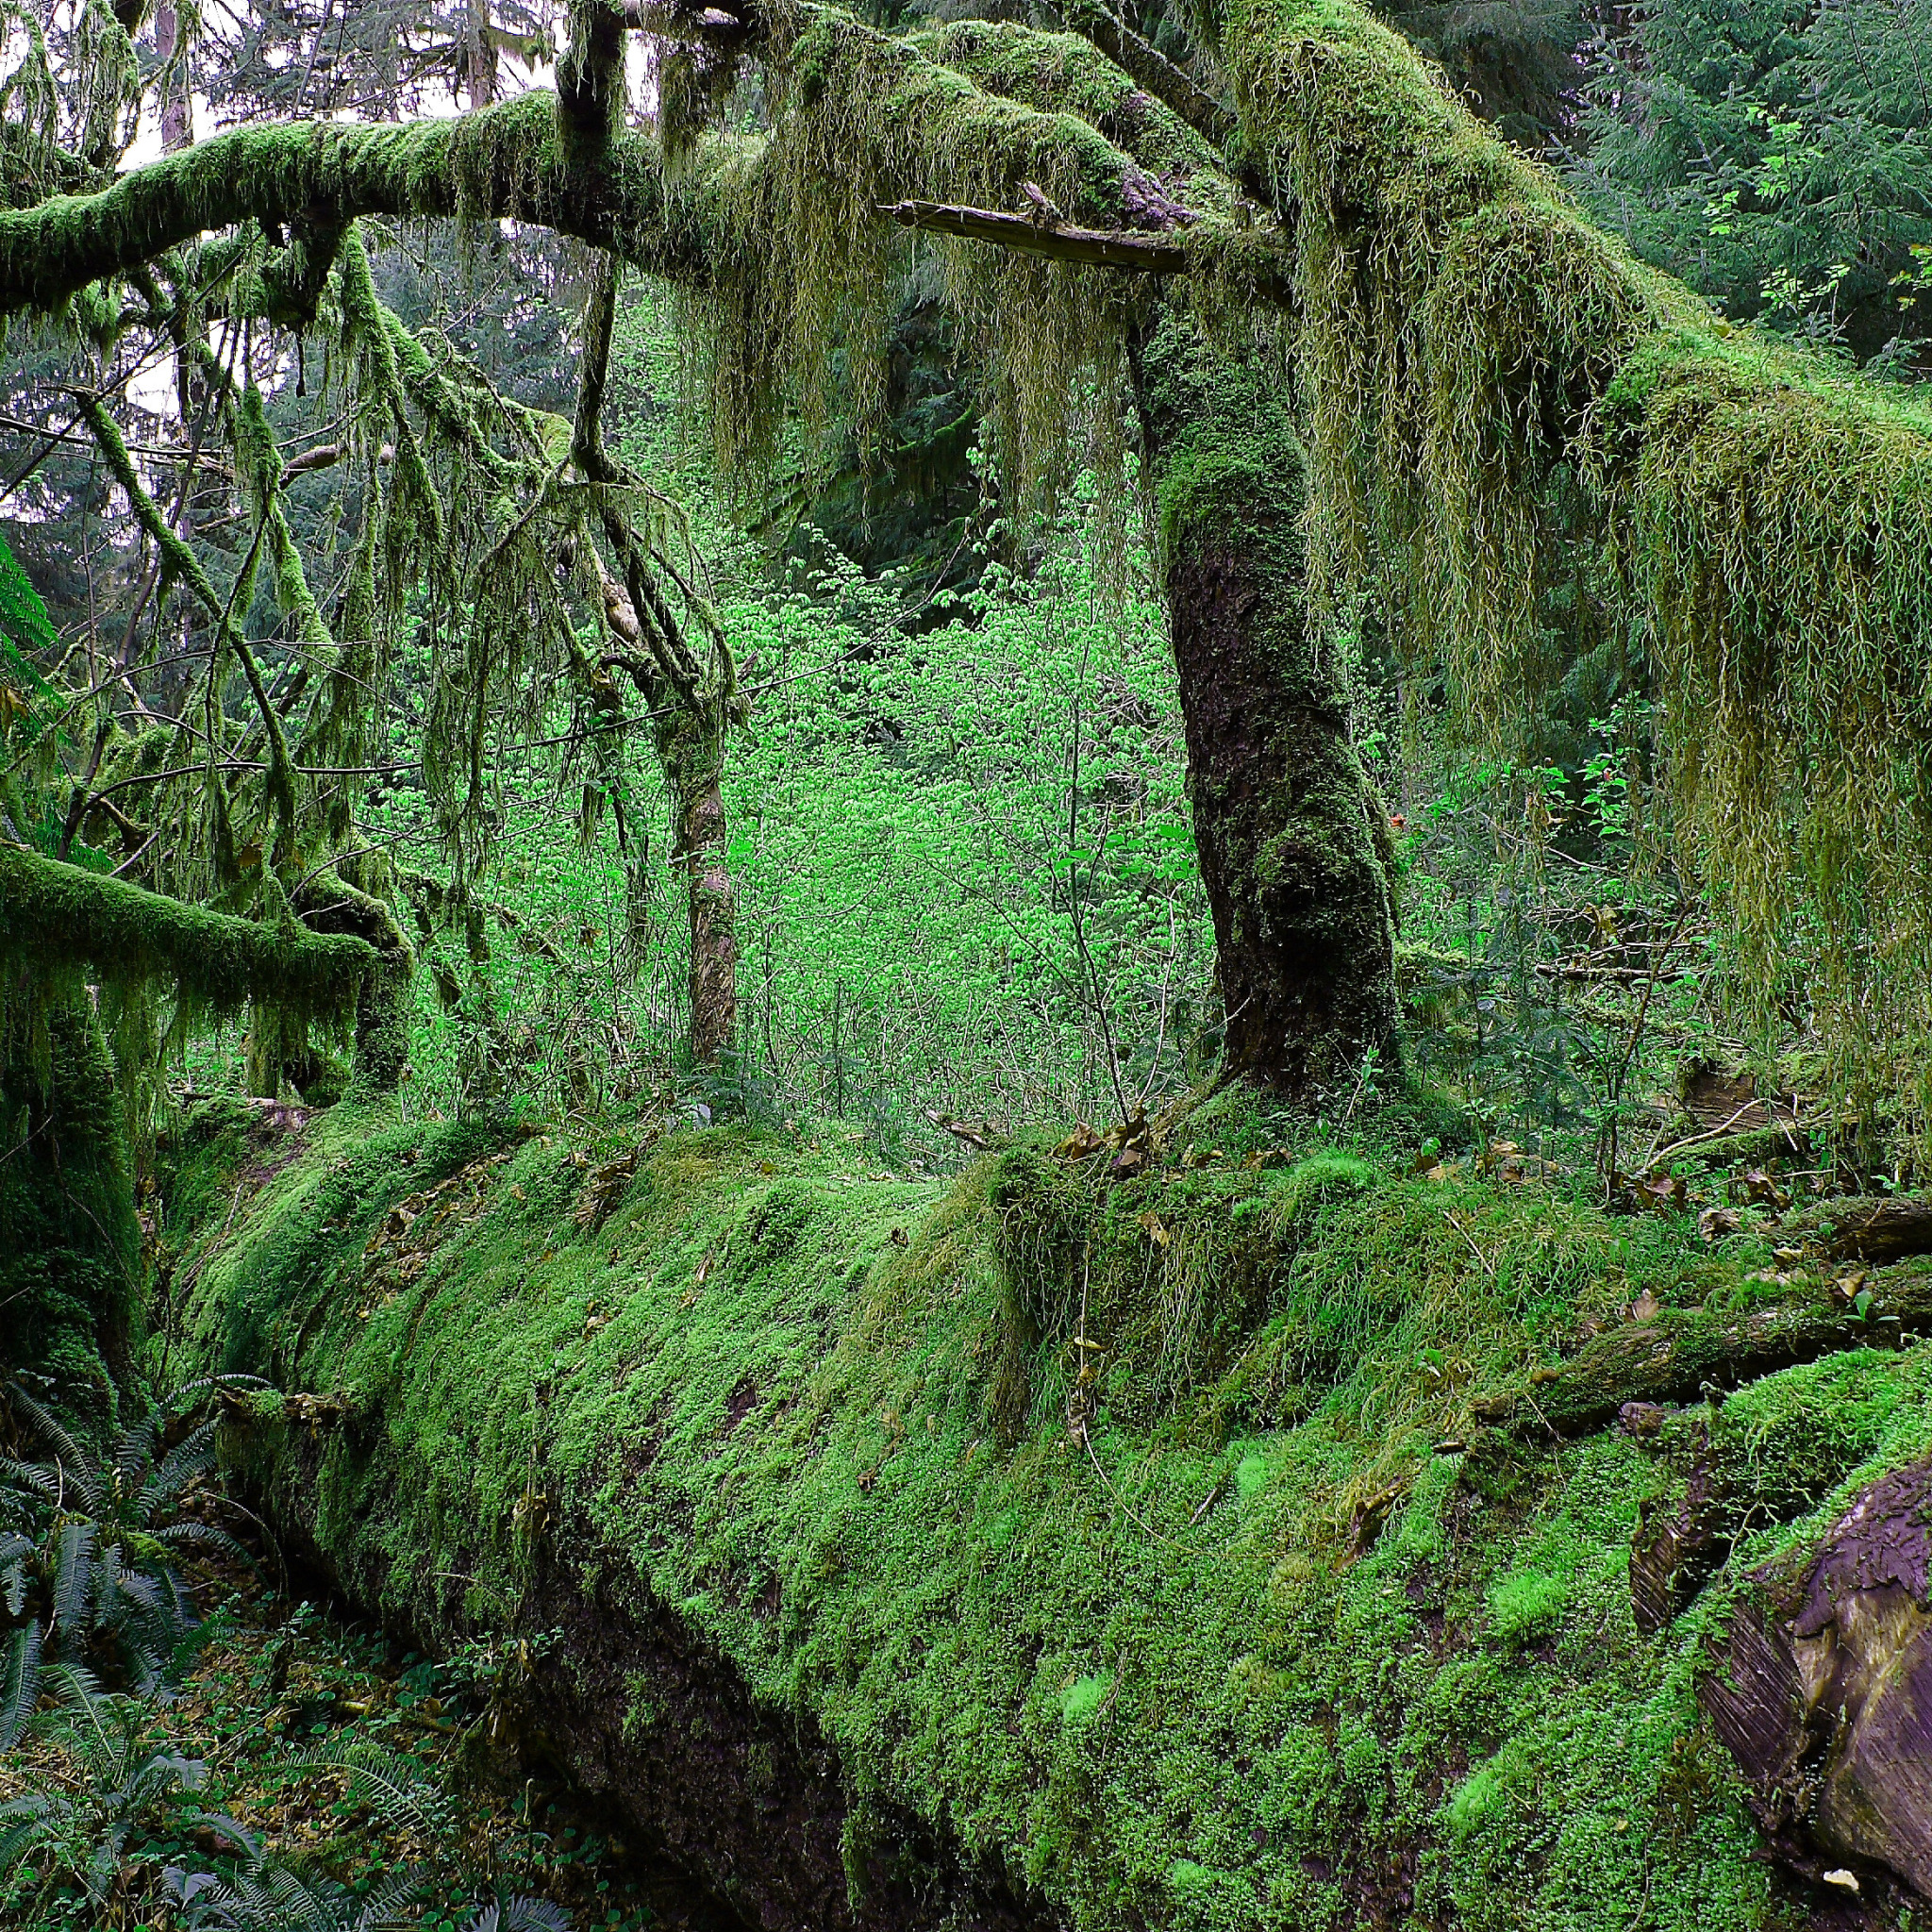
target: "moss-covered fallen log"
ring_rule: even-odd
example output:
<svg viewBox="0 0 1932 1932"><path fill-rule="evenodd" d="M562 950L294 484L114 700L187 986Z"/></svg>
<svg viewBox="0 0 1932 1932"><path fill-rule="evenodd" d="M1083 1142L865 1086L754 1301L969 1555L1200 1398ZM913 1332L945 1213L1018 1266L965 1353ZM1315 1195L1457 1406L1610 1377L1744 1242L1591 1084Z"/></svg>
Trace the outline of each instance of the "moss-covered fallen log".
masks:
<svg viewBox="0 0 1932 1932"><path fill-rule="evenodd" d="M736 1129L586 1148L337 1108L271 1158L218 1114L175 1150L175 1199L210 1204L181 1311L201 1358L328 1397L332 1421L259 1419L238 1445L274 1509L362 1604L439 1646L491 1629L541 1638L519 1702L528 1730L763 1924L1071 1924L1081 1926L1608 1925L1715 1928L1807 1924L1821 1893L1763 1859L1749 1798L1695 1697L1739 1578L1808 1545L1857 1488L1932 1449L1928 1349L1851 1350L1761 1376L1724 1404L1724 1424L1788 1469L1685 1605L1650 1636L1632 1618L1628 1548L1679 1472L1626 1427L1464 1457L1472 1406L1554 1364L1643 1291L1675 1312L1777 1296L1754 1242L1705 1253L1686 1227L1607 1219L1533 1192L1413 1180L1333 1151L1257 1173L1203 1171L1102 1187L1046 1155L1017 1149L950 1186L882 1175L837 1131L813 1142Z"/></svg>

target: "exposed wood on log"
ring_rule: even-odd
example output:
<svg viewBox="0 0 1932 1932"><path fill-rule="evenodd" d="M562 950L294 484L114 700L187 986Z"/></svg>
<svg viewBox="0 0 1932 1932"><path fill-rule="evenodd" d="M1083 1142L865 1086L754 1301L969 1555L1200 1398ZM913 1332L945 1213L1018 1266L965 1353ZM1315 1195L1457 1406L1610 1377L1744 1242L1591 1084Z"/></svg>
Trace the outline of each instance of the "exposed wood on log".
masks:
<svg viewBox="0 0 1932 1932"><path fill-rule="evenodd" d="M1824 1536L1807 1563L1769 1566L1754 1574L1735 1607L1717 1667L1699 1678L1697 1697L1754 1790L1754 1805L1775 1848L1806 1870L1808 1852L1874 1860L1932 1896L1932 1616L1925 1607L1932 1578L1932 1459L1891 1473L1867 1488Z"/></svg>
<svg viewBox="0 0 1932 1932"><path fill-rule="evenodd" d="M1689 1478L1680 1495L1644 1504L1631 1549L1630 1584L1634 1620L1640 1632L1647 1636L1668 1627L1718 1566L1724 1513L1713 1459L1707 1441L1692 1459Z"/></svg>

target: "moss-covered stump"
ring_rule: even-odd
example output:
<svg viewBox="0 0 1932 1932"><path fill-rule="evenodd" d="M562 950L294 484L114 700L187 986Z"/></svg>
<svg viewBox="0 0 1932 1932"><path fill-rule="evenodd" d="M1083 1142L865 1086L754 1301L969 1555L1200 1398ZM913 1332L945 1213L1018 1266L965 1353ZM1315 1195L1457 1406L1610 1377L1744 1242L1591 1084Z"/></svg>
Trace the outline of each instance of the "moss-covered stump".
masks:
<svg viewBox="0 0 1932 1932"><path fill-rule="evenodd" d="M584 1148L337 1108L275 1160L216 1136L177 1147L174 1200L206 1199L208 1248L180 1266L182 1317L206 1365L257 1370L327 1401L265 1417L240 1446L273 1507L366 1607L441 1645L489 1627L532 1638L525 1723L756 1924L776 1926L1060 1924L1083 1928L1390 1926L1735 1928L1892 1923L1882 1865L1859 1862L1860 1892L1825 1881L1828 1815L1786 1817L1770 1860L1746 1782L1699 1703L1760 1574L1812 1552L1861 1490L1932 1455L1932 1351L1844 1329L1830 1351L1752 1378L1723 1401L1645 1408L1571 1437L1479 1427L1472 1413L1649 1310L1729 1318L1817 1294L1750 1235L1705 1249L1686 1224L1613 1219L1536 1191L1413 1177L1401 1164L1313 1148L1108 1186L1024 1148L947 1185L881 1175L835 1130L812 1143L738 1128ZM1720 1469L1729 1516L1640 1630L1629 1553L1674 1510L1700 1452Z"/></svg>

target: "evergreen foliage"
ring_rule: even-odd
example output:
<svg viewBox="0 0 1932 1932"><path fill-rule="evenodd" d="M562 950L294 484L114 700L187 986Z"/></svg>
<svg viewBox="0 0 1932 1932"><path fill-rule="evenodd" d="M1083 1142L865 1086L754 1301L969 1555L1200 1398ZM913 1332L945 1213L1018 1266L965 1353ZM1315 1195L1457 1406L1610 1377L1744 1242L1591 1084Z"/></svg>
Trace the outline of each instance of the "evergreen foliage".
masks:
<svg viewBox="0 0 1932 1932"><path fill-rule="evenodd" d="M1907 373L1920 361L1932 322L1925 271L1932 250L1932 115L1924 51L1929 22L1923 8L1859 1L1817 10L1767 0L1714 8L1693 0L1660 0L1603 43L1591 82L1591 108L1578 126L1575 175L1586 206L1641 257L1679 276L1740 320L1761 318L1773 327Z"/></svg>

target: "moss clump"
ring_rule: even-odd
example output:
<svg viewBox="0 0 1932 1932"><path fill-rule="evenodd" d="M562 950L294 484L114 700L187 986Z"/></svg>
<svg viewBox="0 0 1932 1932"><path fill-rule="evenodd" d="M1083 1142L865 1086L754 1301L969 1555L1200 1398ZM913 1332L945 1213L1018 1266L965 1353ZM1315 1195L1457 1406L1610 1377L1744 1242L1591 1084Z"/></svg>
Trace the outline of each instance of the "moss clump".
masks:
<svg viewBox="0 0 1932 1932"><path fill-rule="evenodd" d="M1143 92L1088 40L1075 33L1042 33L1012 22L966 20L910 37L911 43L937 62L966 75L983 91L1048 113L1068 113L1085 122L1158 179L1158 187L1197 213L1228 213L1238 196L1222 156L1169 108Z"/></svg>
<svg viewBox="0 0 1932 1932"><path fill-rule="evenodd" d="M363 1600L450 1639L506 1626L538 1561L673 1610L775 1711L807 1713L835 1743L850 1780L1033 1885L1078 1928L1346 1926L1394 1868L1416 1918L1497 1931L1618 1922L1647 1890L1651 1924L1682 1932L1797 1925L1774 1901L1740 1795L1699 1724L1692 1691L1704 1623L1730 1586L1724 1576L1655 1639L1633 1626L1627 1567L1642 1505L1671 1484L1670 1456L1620 1431L1508 1442L1509 1482L1474 1481L1471 1404L1517 1390L1647 1288L1668 1311L1751 1297L1756 1254L1713 1255L1666 1221L1618 1222L1543 1192L1395 1176L1374 1160L1304 1145L1279 1167L1153 1176L1099 1190L1024 1149L949 1185L860 1177L837 1157L742 1128L675 1134L638 1153L635 1180L594 1231L575 1229L571 1201L623 1147L494 1146L480 1132L336 1109L240 1208L195 1276L186 1325L208 1365L277 1369L293 1386L357 1392L359 1421L263 1472ZM1925 1349L1790 1369L1733 1397L1718 1420L1770 1470L1793 1468L1841 1403L1857 1411L1826 1456L1831 1493L1925 1433ZM1061 1324L1083 1253L1093 1373L1082 1381L1066 1327L1016 1337L1008 1269L1040 1260L1047 1321ZM1199 1279L1207 1306L1241 1311L1179 1354L1174 1312ZM461 1197L463 1211L377 1240L406 1203ZM1001 1433L1002 1366L1018 1353L1027 1399Z"/></svg>

